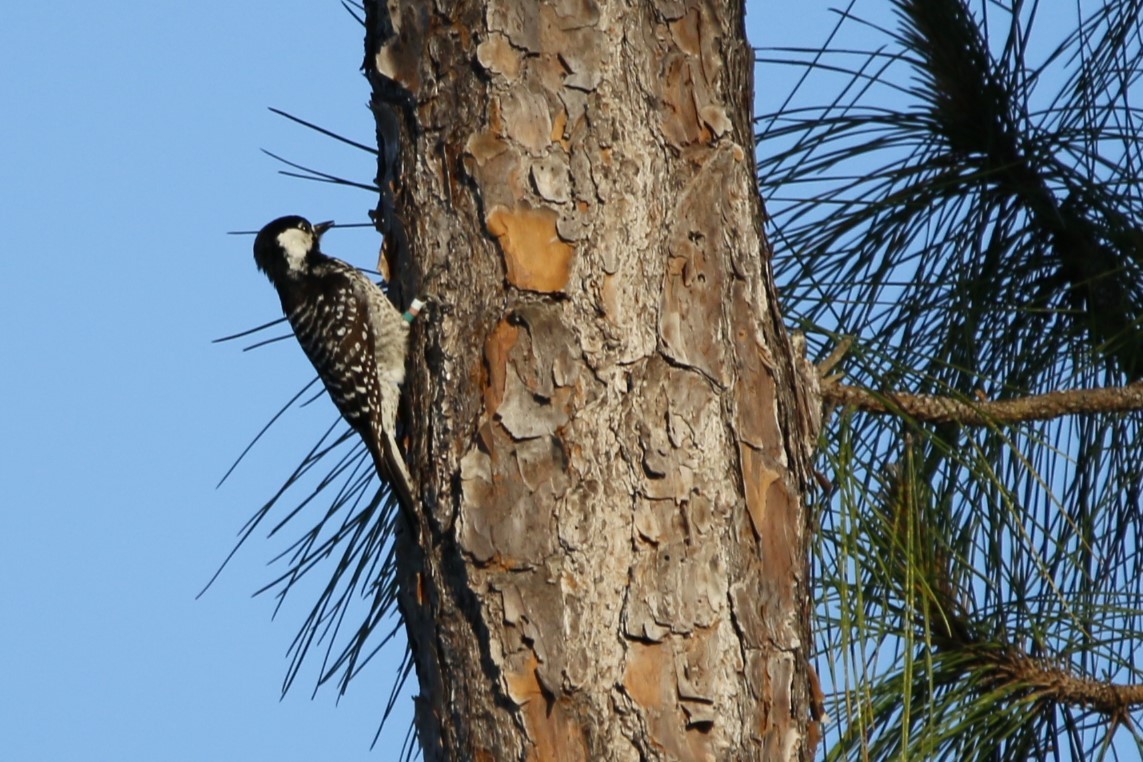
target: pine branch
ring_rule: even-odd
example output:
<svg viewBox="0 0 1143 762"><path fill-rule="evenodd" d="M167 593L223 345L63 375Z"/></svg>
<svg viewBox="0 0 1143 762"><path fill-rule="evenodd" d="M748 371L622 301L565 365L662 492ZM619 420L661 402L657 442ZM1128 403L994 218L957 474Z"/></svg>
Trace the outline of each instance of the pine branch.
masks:
<svg viewBox="0 0 1143 762"><path fill-rule="evenodd" d="M1125 386L1058 391L1015 399L970 401L957 398L896 392L881 392L838 383L830 383L823 378L821 393L824 404L852 407L872 414L906 415L917 420L936 423L949 422L978 426L1052 419L1068 415L1127 412L1143 410L1143 382L1136 382Z"/></svg>
<svg viewBox="0 0 1143 762"><path fill-rule="evenodd" d="M1130 710L1143 705L1143 685L1113 683L1077 675L1048 660L1035 658L1017 650L985 655L986 660L993 660L991 670L999 678L1020 684L1023 688L1031 690L1038 698L1050 700L1062 704L1087 707L1113 718L1125 718Z"/></svg>

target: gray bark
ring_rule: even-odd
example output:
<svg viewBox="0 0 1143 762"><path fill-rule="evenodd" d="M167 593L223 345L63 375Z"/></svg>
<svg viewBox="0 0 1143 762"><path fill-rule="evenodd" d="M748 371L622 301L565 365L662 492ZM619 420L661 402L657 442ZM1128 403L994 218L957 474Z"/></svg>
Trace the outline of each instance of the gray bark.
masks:
<svg viewBox="0 0 1143 762"><path fill-rule="evenodd" d="M752 63L739 4L682 0L648 2L488 0L389 0L392 35L378 38L370 63L375 84L393 81L412 93L412 117L403 121L401 185L396 196L422 289L438 303L414 329L409 378L410 458L424 501L420 528L400 544L401 598L421 686L416 719L427 759L486 760L804 759L809 755L807 517L802 502L814 406L779 319L755 182L751 123Z"/></svg>

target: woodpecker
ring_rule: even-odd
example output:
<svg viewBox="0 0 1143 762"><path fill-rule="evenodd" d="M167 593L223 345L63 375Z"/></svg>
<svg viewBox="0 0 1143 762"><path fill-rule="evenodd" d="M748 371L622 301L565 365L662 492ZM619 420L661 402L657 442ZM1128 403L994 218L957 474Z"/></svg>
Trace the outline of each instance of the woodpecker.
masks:
<svg viewBox="0 0 1143 762"><path fill-rule="evenodd" d="M342 416L365 442L379 476L389 483L411 520L414 501L410 478L395 438L400 383L404 382L409 323L421 303L415 300L409 313L402 315L373 281L351 265L320 252L320 236L334 224L328 221L314 225L300 216L284 216L269 223L258 233L253 248L255 262L278 292L282 308L297 339Z"/></svg>

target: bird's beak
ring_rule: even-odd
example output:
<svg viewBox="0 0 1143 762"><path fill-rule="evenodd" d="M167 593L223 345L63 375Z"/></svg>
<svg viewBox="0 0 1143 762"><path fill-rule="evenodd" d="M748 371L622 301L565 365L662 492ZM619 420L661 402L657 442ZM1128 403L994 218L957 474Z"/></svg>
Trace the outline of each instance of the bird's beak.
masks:
<svg viewBox="0 0 1143 762"><path fill-rule="evenodd" d="M329 229L336 224L332 221L325 221L327 222L316 223L313 227L316 236L319 238Z"/></svg>

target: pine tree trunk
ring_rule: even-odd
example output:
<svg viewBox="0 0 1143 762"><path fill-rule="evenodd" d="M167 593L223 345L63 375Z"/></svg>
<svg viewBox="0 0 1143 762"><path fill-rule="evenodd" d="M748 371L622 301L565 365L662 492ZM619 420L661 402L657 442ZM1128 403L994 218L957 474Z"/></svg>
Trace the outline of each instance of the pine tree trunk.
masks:
<svg viewBox="0 0 1143 762"><path fill-rule="evenodd" d="M414 326L409 382L410 459L422 493L421 526L399 544L401 598L421 688L415 717L427 760L792 760L809 758L807 518L800 498L812 430L807 401L777 310L753 169L751 50L744 39L742 4L695 0L622 3L609 0L389 0L388 8L367 2L367 72L375 85L383 181L395 189L395 213L408 237L407 251L387 241L399 284L431 295L436 305ZM395 170L392 138L400 130L400 168Z"/></svg>

